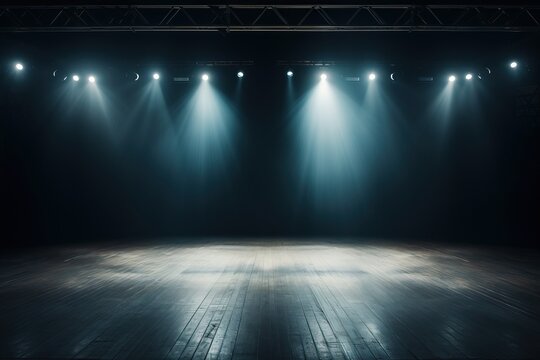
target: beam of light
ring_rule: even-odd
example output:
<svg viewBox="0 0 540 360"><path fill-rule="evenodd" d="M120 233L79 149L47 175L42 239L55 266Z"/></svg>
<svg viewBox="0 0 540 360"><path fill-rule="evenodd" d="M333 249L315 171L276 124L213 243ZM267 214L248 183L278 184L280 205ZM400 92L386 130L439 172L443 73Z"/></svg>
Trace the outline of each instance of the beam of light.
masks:
<svg viewBox="0 0 540 360"><path fill-rule="evenodd" d="M15 65L15 69L18 71L22 71L24 68L23 64L19 63L16 63Z"/></svg>
<svg viewBox="0 0 540 360"><path fill-rule="evenodd" d="M518 64L516 61L512 61L510 64L510 68L514 69L517 68Z"/></svg>
<svg viewBox="0 0 540 360"><path fill-rule="evenodd" d="M326 73L322 73L320 76L320 80L325 81L327 80L327 75Z"/></svg>
<svg viewBox="0 0 540 360"><path fill-rule="evenodd" d="M446 148L447 137L448 135L448 130L451 125L451 121L454 113L453 110L455 91L456 90L453 82L448 81L444 86L431 105L427 110L426 119L430 122L428 126L433 129L434 133L432 140L435 142L433 146L439 150L439 156L443 153Z"/></svg>
<svg viewBox="0 0 540 360"><path fill-rule="evenodd" d="M58 113L58 119L64 120L68 122L75 122L77 117L75 116L79 111L84 98L84 94L79 91L74 91L76 86L75 82L70 81L68 82L64 82L56 91L55 96L52 97L51 101L51 105Z"/></svg>
<svg viewBox="0 0 540 360"><path fill-rule="evenodd" d="M119 114L113 114L113 104L119 104L114 98L114 93L100 87L96 81L96 77L94 75L90 75L88 79L88 83L85 88L85 96L87 104L86 112L87 112L96 125L104 125L109 132L109 137L118 137L117 124L113 120L118 118ZM116 105L115 109L119 107Z"/></svg>
<svg viewBox="0 0 540 360"><path fill-rule="evenodd" d="M286 97L287 109L291 108L294 104L294 100L296 95L295 92L295 88L293 78L294 73L290 70L286 72L287 78L287 85L286 83L287 88L286 93L285 92Z"/></svg>
<svg viewBox="0 0 540 360"><path fill-rule="evenodd" d="M136 147L144 148L149 151L154 153L150 155L155 155L158 150L158 145L161 139L171 128L172 124L169 110L162 92L160 81L148 81L136 96L137 100L132 104L130 104L130 111L126 121L118 122L121 128L119 132L123 140Z"/></svg>
<svg viewBox="0 0 540 360"><path fill-rule="evenodd" d="M231 167L234 156L234 141L238 129L236 116L230 104L209 82L203 81L197 87L187 101L180 106L179 111L174 122L176 127L174 131L167 132L167 141L163 141L162 152L163 156L188 168L190 173L196 176L197 185L202 185L206 182L212 180L225 179L228 171Z"/></svg>
<svg viewBox="0 0 540 360"><path fill-rule="evenodd" d="M397 123L401 116L397 106L393 100L392 97L388 96L380 83L373 81L368 81L365 87L365 92L363 97L362 106L366 113L367 119L379 125L383 125L388 128ZM379 132L377 136L381 136L381 127L377 128ZM391 143L389 140L387 146Z"/></svg>
<svg viewBox="0 0 540 360"><path fill-rule="evenodd" d="M203 81L208 81L209 79L209 75L205 73L206 74L203 74L201 78L202 78Z"/></svg>
<svg viewBox="0 0 540 360"><path fill-rule="evenodd" d="M363 87L365 92L361 104L365 116L360 120L364 127L364 132L369 134L369 139L364 139L362 143L369 142L364 146L369 156L364 157L364 171L370 170L370 178L375 174L379 173L381 178L395 179L402 176L403 164L401 156L409 146L406 144L407 138L403 132L403 126L405 120L399 108L394 100L394 96L389 95L382 82L375 81L367 81ZM385 180L378 179L376 183L380 183ZM368 146L377 146L376 150ZM380 151L382 145L385 151ZM353 88L351 90L356 92L357 90ZM377 145L369 145L370 142Z"/></svg>
<svg viewBox="0 0 540 360"><path fill-rule="evenodd" d="M431 107L430 111L432 115L431 119L447 119L451 111L454 89L452 82L449 81L445 86L442 91L437 97Z"/></svg>
<svg viewBox="0 0 540 360"><path fill-rule="evenodd" d="M495 151L493 147L492 137L487 135L491 126L489 113L486 110L485 104L489 103L492 95L488 89L488 85L480 81L472 81L455 95L455 102L460 106L456 106L456 116L453 116L451 126L455 125L467 131L467 136L460 138L460 145L472 150L467 152L467 161L475 162L477 164L468 170L470 172L478 171L488 178L496 176L493 158Z"/></svg>
<svg viewBox="0 0 540 360"><path fill-rule="evenodd" d="M77 82L81 79L80 78L79 76L75 74L75 75L72 76L72 80L76 82Z"/></svg>
<svg viewBox="0 0 540 360"><path fill-rule="evenodd" d="M117 126L119 122L113 121L126 113L119 102L115 97L116 92L107 92L99 86L98 82L92 83L89 81L81 85L74 81L67 81L62 83L57 89L55 95L51 97L51 107L59 113L54 117L59 119L64 124L61 126L70 126L79 129L83 128L86 130L98 131L100 138L112 140L116 139L118 135ZM121 109L116 113L116 109ZM102 144L106 144L105 140Z"/></svg>
<svg viewBox="0 0 540 360"><path fill-rule="evenodd" d="M358 196L362 196L362 182L370 162L369 155L370 149L375 143L372 125L362 107L334 85L321 80L317 85L298 102L292 114L293 147L296 160L293 164L294 168L298 173L300 201L313 202L317 210L328 211L333 208L342 209L350 204Z"/></svg>

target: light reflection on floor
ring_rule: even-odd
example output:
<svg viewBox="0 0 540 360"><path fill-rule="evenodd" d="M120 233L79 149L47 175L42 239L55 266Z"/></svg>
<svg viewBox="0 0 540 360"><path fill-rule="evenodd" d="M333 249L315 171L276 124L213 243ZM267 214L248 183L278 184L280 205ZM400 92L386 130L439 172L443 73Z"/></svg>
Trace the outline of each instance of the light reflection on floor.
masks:
<svg viewBox="0 0 540 360"><path fill-rule="evenodd" d="M392 359L435 358L534 358L540 356L540 348L536 341L540 331L540 298L538 254L476 247L438 246L432 244L325 240L306 242L269 239L248 241L218 240L150 242L143 244L75 247L67 247L2 257L0 285L0 357L107 359L128 358L311 358Z"/></svg>

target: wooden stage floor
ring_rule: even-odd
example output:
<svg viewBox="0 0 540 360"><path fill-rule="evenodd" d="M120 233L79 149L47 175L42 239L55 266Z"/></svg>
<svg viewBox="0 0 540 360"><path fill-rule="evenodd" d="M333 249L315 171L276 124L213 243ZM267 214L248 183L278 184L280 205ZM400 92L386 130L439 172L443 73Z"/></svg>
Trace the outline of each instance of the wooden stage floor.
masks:
<svg viewBox="0 0 540 360"><path fill-rule="evenodd" d="M267 359L509 359L540 358L540 258L537 252L482 247L437 245L425 243L403 243L315 241L299 242L273 240L229 241L157 242L132 245L106 245L68 246L0 255L0 358L68 359Z"/></svg>

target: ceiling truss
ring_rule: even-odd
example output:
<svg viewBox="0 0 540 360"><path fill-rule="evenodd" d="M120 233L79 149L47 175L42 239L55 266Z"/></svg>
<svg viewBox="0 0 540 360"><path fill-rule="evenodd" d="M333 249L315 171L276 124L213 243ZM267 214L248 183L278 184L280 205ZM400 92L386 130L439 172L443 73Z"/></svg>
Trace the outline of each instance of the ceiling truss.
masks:
<svg viewBox="0 0 540 360"><path fill-rule="evenodd" d="M468 5L247 5L116 5L38 6L8 6L0 5L0 32L51 32L170 31L221 31L225 32L244 31L465 31L469 32L476 31L486 32L495 31L540 31L540 6L498 5L480 6Z"/></svg>

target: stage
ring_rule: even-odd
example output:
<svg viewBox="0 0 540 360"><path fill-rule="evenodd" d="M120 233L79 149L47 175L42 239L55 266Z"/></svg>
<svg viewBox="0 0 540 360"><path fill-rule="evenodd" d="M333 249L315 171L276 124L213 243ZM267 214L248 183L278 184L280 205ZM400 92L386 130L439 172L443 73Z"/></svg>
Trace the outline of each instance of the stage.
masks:
<svg viewBox="0 0 540 360"><path fill-rule="evenodd" d="M124 244L114 243L20 250L2 255L0 269L0 358L95 359L224 359L279 358L318 359L501 359L536 358L540 357L540 261L539 253L518 249L411 242L392 242L349 240L296 241L283 239L204 240L180 241L169 240Z"/></svg>

